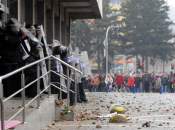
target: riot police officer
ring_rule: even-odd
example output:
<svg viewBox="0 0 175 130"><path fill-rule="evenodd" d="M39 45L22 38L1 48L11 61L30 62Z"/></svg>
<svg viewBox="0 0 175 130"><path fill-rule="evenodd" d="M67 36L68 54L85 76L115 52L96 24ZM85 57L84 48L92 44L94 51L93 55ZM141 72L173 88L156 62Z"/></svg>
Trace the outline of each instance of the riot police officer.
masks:
<svg viewBox="0 0 175 130"><path fill-rule="evenodd" d="M4 71L4 75L5 74L9 73L19 68L22 61L23 52L20 43L21 45L22 41L26 36L27 35L23 32L21 32L20 36L19 34L16 30L16 26L10 19L7 23L3 40L2 47L2 61L5 73ZM20 89L20 85L18 85L18 81L20 78L16 75L11 76L4 80L4 96L8 96L12 94L19 89ZM19 82L20 84L20 81Z"/></svg>
<svg viewBox="0 0 175 130"><path fill-rule="evenodd" d="M30 55L25 61L25 65L27 65L36 61L40 59L40 51L42 51L43 50L40 44L38 43L36 43L32 45ZM37 79L37 64L36 64L32 66L27 68L24 72L25 72L25 77L26 77L25 81L25 85L26 85ZM37 82L35 82L35 83L29 86L26 90L26 96L29 97L35 97L37 93ZM41 80L40 83L40 89L41 89L45 88L43 87L43 83Z"/></svg>
<svg viewBox="0 0 175 130"><path fill-rule="evenodd" d="M41 26L36 24L34 25L36 32L36 38L38 38L38 40L44 45L42 46L43 48L45 58L47 56L46 47L45 46L43 37L41 33Z"/></svg>

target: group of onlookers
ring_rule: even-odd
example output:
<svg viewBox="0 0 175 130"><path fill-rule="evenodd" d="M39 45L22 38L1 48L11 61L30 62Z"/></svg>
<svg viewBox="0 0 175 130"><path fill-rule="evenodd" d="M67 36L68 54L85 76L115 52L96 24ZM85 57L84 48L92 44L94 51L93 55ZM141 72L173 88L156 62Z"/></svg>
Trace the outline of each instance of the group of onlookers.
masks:
<svg viewBox="0 0 175 130"><path fill-rule="evenodd" d="M163 73L161 72L157 74L153 73L148 73L146 70L146 72L141 74L137 73L127 73L123 74L119 73L116 75L115 75L111 73L106 76L104 73L100 74L101 73L96 74L92 74L88 76L88 88L90 92L106 92L107 86L109 90L109 92L117 89L118 92L120 92L122 88L127 87L128 87L131 92L133 92L135 86L135 92L147 92L145 93L151 92L155 93L156 92L160 92L160 89L162 89L162 92L165 93L174 93L175 91L175 74L174 74L171 72L167 73Z"/></svg>

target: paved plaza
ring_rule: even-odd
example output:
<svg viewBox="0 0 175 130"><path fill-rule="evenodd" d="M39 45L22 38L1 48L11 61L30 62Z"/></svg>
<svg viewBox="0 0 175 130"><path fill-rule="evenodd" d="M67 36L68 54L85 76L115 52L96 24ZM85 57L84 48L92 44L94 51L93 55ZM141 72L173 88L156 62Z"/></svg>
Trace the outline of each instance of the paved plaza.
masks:
<svg viewBox="0 0 175 130"><path fill-rule="evenodd" d="M90 113L90 117L91 117L95 118L95 120L89 119L91 120L79 121L76 120L72 121L63 121L55 122L51 125L50 129L55 130L91 130L96 129L107 130L133 130L140 129L144 130L146 129L150 130L154 129L159 130L174 130L175 128L175 94L163 94L143 93L134 94L130 93L104 93L100 92L98 93L86 93L87 99L90 100L86 103L78 104L75 108L75 116L79 115L82 113ZM109 118L96 118L98 116L104 116L110 114L110 111L113 106L120 106L126 110L126 113L124 114L127 118L128 119L128 123L122 124L117 124L109 123ZM142 127L142 123L150 122L150 127Z"/></svg>

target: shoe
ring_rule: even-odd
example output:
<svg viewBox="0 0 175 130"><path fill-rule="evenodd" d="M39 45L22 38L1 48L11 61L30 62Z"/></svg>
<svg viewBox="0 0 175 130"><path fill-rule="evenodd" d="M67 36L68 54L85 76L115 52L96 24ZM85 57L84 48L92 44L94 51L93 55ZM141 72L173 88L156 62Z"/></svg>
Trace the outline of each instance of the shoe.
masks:
<svg viewBox="0 0 175 130"><path fill-rule="evenodd" d="M81 101L83 102L88 102L88 100L86 99L84 100Z"/></svg>
<svg viewBox="0 0 175 130"><path fill-rule="evenodd" d="M76 101L79 103L83 103L82 102L80 99Z"/></svg>

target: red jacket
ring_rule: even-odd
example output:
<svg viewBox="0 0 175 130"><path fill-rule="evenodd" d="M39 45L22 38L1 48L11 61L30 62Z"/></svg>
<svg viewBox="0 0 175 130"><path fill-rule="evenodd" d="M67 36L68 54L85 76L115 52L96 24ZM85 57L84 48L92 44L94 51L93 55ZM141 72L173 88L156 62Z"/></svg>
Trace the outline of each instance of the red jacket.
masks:
<svg viewBox="0 0 175 130"><path fill-rule="evenodd" d="M122 84L123 82L124 84L124 80L123 76L116 75L118 76L115 77L115 81L113 82L117 83L115 84L121 86Z"/></svg>
<svg viewBox="0 0 175 130"><path fill-rule="evenodd" d="M129 78L128 79L128 86L133 86L134 84L134 79L135 78L131 77Z"/></svg>
<svg viewBox="0 0 175 130"><path fill-rule="evenodd" d="M173 77L172 79L172 83L174 86L175 82L175 77Z"/></svg>

